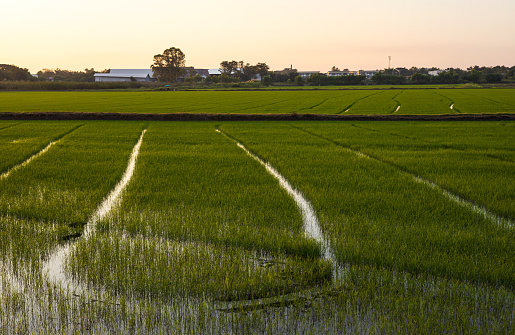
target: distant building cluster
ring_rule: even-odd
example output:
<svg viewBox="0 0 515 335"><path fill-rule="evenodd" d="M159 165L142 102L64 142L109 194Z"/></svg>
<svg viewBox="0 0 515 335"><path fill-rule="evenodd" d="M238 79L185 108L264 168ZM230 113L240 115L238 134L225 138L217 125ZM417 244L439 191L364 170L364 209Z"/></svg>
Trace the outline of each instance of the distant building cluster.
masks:
<svg viewBox="0 0 515 335"><path fill-rule="evenodd" d="M413 73L416 72L424 73L430 77L436 77L453 69L443 70L433 68L431 69L424 68L418 69L395 68L380 70L347 70L349 69L340 70L334 67L332 70L326 72L316 71L299 71L292 66L282 70L274 71L270 71L269 74L275 76L300 76L304 81L315 75L330 77L361 76L368 80L372 79L378 73L386 74L411 79ZM144 82L156 82L157 80L155 73L152 69L112 69L107 73L95 73L94 78L95 82L127 82L131 81ZM198 76L204 79L210 77L214 77L221 76L224 71L223 69L197 69L193 67L183 67L183 73L177 80L182 83L186 78ZM259 74L254 74L251 80L261 80L262 76ZM229 75L235 77L237 72L243 69L237 68ZM54 78L47 78L48 81Z"/></svg>
<svg viewBox="0 0 515 335"><path fill-rule="evenodd" d="M111 69L109 73L94 73L95 82L126 82L130 81L147 82L155 82L157 80L152 69ZM357 75L362 75L369 79L375 74L379 72L379 70L358 70L354 71L344 70L332 70L324 73L320 71L298 71L292 68L287 68L280 71L272 71L277 74L286 74L294 70L301 78L306 79L315 74L325 75L331 77ZM219 69L196 69L193 67L184 67L183 69L185 74L179 78L179 81L183 81L187 77L193 76L197 74L202 78L206 78L209 76L220 76L223 70ZM253 79L258 80L262 79L260 75L257 73Z"/></svg>
<svg viewBox="0 0 515 335"><path fill-rule="evenodd" d="M156 82L157 80L152 69L111 69L109 73L94 73L95 82L127 82L131 81L146 82ZM221 69L196 69L192 67L184 67L183 69L185 74L179 78L180 81L185 79L186 77L193 76L197 74L202 78L206 78L209 76L217 76L221 75Z"/></svg>

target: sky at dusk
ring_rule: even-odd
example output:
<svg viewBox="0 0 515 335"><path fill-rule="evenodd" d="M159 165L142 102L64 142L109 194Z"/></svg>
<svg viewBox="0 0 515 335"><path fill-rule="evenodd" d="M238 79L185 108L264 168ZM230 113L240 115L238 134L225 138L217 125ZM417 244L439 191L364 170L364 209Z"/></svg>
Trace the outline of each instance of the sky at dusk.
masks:
<svg viewBox="0 0 515 335"><path fill-rule="evenodd" d="M391 67L454 67L515 65L515 18L515 0L438 0L428 1L406 0L315 1L297 0L262 0L258 1L210 0L179 1L171 0L6 0L1 4L0 35L0 64L12 64L29 69L33 74L44 68L58 68L70 70L117 68L149 68L155 55L170 47L178 47L186 54L186 65L198 68L218 68L222 60L242 60L249 63L266 62L273 71L291 66L297 69L327 71L333 66L352 70L388 68L388 56L392 56Z"/></svg>

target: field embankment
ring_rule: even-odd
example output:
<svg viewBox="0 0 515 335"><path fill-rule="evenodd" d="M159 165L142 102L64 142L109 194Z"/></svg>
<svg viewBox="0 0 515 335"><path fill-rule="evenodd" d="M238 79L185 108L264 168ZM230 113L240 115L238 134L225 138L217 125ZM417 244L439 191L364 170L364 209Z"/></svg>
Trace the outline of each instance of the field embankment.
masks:
<svg viewBox="0 0 515 335"><path fill-rule="evenodd" d="M0 120L46 120L50 121L65 120L86 121L84 120L127 121L506 121L515 120L515 114L453 114L431 115L401 115L397 114L385 115L376 114L366 115L356 115L308 114L207 114L185 113L156 114L154 113L98 113L66 112L26 112L20 113L0 112Z"/></svg>

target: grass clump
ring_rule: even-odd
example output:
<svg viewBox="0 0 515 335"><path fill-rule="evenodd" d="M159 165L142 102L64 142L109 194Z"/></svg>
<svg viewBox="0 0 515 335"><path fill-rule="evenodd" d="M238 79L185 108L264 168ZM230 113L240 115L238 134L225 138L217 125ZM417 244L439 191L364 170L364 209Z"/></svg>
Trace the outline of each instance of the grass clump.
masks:
<svg viewBox="0 0 515 335"><path fill-rule="evenodd" d="M75 249L68 265L76 278L87 278L89 283L116 292L130 292L145 296L149 295L165 300L175 297L201 296L223 301L247 300L281 295L312 287L331 280L331 267L330 263L315 259L284 255L195 242L181 242L146 236L127 236L121 237L116 235L100 234L86 241L81 241Z"/></svg>

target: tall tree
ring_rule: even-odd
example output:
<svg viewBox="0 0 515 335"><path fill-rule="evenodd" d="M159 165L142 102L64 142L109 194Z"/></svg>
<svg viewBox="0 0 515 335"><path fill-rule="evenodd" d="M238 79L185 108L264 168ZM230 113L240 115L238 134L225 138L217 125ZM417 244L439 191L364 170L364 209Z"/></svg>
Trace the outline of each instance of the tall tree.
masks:
<svg viewBox="0 0 515 335"><path fill-rule="evenodd" d="M179 76L183 74L185 65L185 54L178 48L172 47L165 50L162 54L154 55L154 62L151 67L159 81L170 82L177 82Z"/></svg>
<svg viewBox="0 0 515 335"><path fill-rule="evenodd" d="M241 79L245 81L252 80L257 73L261 74L259 70L258 65L250 65L248 62L243 68L242 73L240 76ZM269 73L266 70L265 75Z"/></svg>
<svg viewBox="0 0 515 335"><path fill-rule="evenodd" d="M17 66L13 65L4 64L0 64L0 80L5 80L18 81L22 80L25 81L33 79L29 71L25 68L21 68Z"/></svg>
<svg viewBox="0 0 515 335"><path fill-rule="evenodd" d="M257 73L258 73L262 76L260 77L263 78L268 75L269 67L266 63L258 63L255 65Z"/></svg>
<svg viewBox="0 0 515 335"><path fill-rule="evenodd" d="M238 66L238 62L234 60L230 61L222 61L220 64L221 73L224 74L231 76L232 75L237 71Z"/></svg>

